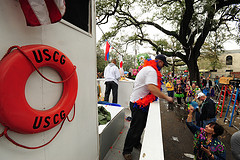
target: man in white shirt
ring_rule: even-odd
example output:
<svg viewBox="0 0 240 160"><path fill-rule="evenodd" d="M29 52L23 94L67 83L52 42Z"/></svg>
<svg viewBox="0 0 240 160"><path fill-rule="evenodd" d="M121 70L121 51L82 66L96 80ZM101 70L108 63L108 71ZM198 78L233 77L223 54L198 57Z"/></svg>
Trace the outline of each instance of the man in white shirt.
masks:
<svg viewBox="0 0 240 160"><path fill-rule="evenodd" d="M162 55L157 55L154 60L149 60L145 61L144 67L140 70L136 77L134 85L133 93L131 94L130 101L130 107L132 114L132 119L128 133L125 142L123 151L123 155L126 160L131 160L131 153L134 147L140 150L141 149L141 145L140 141L142 133L146 125L148 110L150 103L154 101L157 97L162 98L168 101L169 102L173 102L173 98L166 95L160 90L161 86L161 75L160 70L163 66L167 66L166 56Z"/></svg>
<svg viewBox="0 0 240 160"><path fill-rule="evenodd" d="M112 103L117 103L118 93L118 82L120 79L120 73L118 67L116 65L116 59L112 59L111 63L110 63L106 66L104 71L105 85L106 85L104 101L110 102L109 101L109 96L112 89L112 93L113 97Z"/></svg>

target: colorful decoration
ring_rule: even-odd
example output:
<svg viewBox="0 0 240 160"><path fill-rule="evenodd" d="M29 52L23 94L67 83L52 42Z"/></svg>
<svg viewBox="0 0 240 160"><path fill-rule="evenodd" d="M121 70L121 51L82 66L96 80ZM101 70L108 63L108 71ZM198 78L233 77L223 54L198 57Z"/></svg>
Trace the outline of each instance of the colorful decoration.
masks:
<svg viewBox="0 0 240 160"><path fill-rule="evenodd" d="M146 60L150 58L148 54L144 53L146 54L141 54L137 55L136 60L137 64L136 69L132 69L133 78L135 78L138 72L143 68L144 62Z"/></svg>
<svg viewBox="0 0 240 160"><path fill-rule="evenodd" d="M177 98L183 98L184 96L184 94L183 93L179 94L174 93L176 94L173 95Z"/></svg>
<svg viewBox="0 0 240 160"><path fill-rule="evenodd" d="M138 54L136 58L136 59L138 66L143 66L144 65L144 61L148 59L149 58L150 58L148 54L144 53L145 54Z"/></svg>
<svg viewBox="0 0 240 160"><path fill-rule="evenodd" d="M138 69L132 69L133 75L136 76L138 72Z"/></svg>

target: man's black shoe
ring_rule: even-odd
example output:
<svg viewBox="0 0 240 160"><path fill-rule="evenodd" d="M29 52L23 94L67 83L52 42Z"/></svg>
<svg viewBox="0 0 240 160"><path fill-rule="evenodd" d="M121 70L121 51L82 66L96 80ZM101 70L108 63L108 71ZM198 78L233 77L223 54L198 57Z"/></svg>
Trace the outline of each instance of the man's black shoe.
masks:
<svg viewBox="0 0 240 160"><path fill-rule="evenodd" d="M132 155L130 154L123 154L123 156L125 159L126 160L132 160Z"/></svg>

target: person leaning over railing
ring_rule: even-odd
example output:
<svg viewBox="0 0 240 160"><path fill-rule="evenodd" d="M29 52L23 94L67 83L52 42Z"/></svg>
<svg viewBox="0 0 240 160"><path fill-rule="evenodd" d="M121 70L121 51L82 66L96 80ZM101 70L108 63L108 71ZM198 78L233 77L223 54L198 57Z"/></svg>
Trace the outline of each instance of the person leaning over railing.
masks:
<svg viewBox="0 0 240 160"><path fill-rule="evenodd" d="M226 160L226 151L225 146L218 138L218 136L222 135L224 131L223 127L218 124L219 123L213 122L209 123L205 128L201 128L193 124L192 119L194 108L190 105L189 109L189 113L186 122L187 126L194 135L194 151L195 159L198 160L212 160L210 159L219 160Z"/></svg>
<svg viewBox="0 0 240 160"><path fill-rule="evenodd" d="M130 97L130 106L132 118L129 130L128 131L125 141L123 151L122 153L125 160L132 160L132 156L131 153L134 147L135 148L141 151L141 144L140 142L142 134L146 125L147 118L150 105L151 102L155 101L157 96L158 97L164 99L171 103L173 102L173 98L166 95L161 91L161 84L162 86L161 78L162 76L160 71L164 66L168 66L166 59L167 58L163 55L160 54L155 57L155 60L145 60L144 65L144 67L140 70L135 79L133 91Z"/></svg>

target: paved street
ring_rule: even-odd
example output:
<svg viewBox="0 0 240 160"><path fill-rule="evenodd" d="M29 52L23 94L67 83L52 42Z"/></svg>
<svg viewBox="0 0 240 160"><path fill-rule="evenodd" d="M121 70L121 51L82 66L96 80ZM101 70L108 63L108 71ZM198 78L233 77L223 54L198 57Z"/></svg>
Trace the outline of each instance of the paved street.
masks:
<svg viewBox="0 0 240 160"><path fill-rule="evenodd" d="M187 115L187 111L182 107L178 107L174 104L173 110L168 110L166 101L161 100L161 109L162 127L163 135L164 151L164 155L166 160L190 160L191 155L193 155L193 136L192 134L187 127L185 123L185 120ZM227 150L227 160L233 160L233 159L230 148L230 140L232 132L237 131L231 127L229 127L223 123L223 119L218 119L218 123L225 126L223 127L227 129L221 137L221 142L222 140L225 145ZM162 91L165 91L164 87Z"/></svg>

